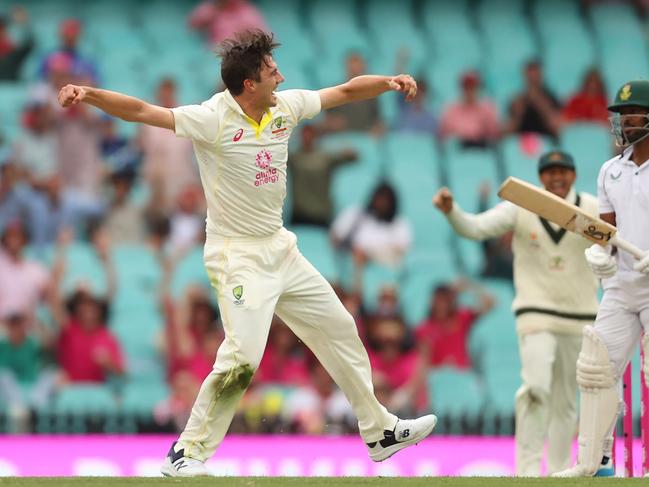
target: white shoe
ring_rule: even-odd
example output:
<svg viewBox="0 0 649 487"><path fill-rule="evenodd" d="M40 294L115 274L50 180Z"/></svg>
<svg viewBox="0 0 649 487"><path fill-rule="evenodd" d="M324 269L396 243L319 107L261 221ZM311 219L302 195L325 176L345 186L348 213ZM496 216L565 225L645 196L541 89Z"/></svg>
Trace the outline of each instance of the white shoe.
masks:
<svg viewBox="0 0 649 487"><path fill-rule="evenodd" d="M184 456L184 448L178 451L174 450L177 442L174 442L161 468L161 472L164 476L171 477L187 477L208 476L210 475L204 463L198 460Z"/></svg>
<svg viewBox="0 0 649 487"><path fill-rule="evenodd" d="M576 465L568 469L554 473L552 477L566 478L583 477L594 477L597 472L593 472L580 464L576 464Z"/></svg>
<svg viewBox="0 0 649 487"><path fill-rule="evenodd" d="M370 458L377 463L385 460L404 448L417 443L429 435L433 430L437 422L437 417L434 415L427 415L416 419L410 420L398 420L394 430L385 430L383 439L376 442L367 443Z"/></svg>
<svg viewBox="0 0 649 487"><path fill-rule="evenodd" d="M615 477L615 468L614 463L611 457L604 455L598 469L594 472L586 467L578 463L574 466L568 469L554 473L552 477L570 478L577 477Z"/></svg>

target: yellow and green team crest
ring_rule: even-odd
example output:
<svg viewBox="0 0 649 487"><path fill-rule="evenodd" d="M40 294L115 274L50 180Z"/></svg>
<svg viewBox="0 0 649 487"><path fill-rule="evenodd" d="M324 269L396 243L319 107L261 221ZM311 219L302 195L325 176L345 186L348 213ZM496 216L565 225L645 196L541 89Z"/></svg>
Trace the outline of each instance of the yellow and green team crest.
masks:
<svg viewBox="0 0 649 487"><path fill-rule="evenodd" d="M233 295L234 296L236 300L240 300L243 294L243 287L244 286L241 285L237 286L232 289Z"/></svg>
<svg viewBox="0 0 649 487"><path fill-rule="evenodd" d="M619 96L620 100L625 101L629 100L632 94L630 84L625 84L622 88L619 94Z"/></svg>

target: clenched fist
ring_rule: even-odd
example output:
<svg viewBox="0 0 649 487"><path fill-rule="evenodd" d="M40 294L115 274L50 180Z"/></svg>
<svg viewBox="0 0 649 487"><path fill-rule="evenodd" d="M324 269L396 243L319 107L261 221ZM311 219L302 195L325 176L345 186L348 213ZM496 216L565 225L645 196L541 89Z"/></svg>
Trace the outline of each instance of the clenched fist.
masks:
<svg viewBox="0 0 649 487"><path fill-rule="evenodd" d="M389 88L394 91L399 91L403 92L406 96L406 101L412 101L417 93L417 84L415 80L409 75L405 74L401 74L391 78L388 82Z"/></svg>
<svg viewBox="0 0 649 487"><path fill-rule="evenodd" d="M86 96L86 91L83 87L69 84L62 88L59 92L58 97L59 104L63 107L68 107L77 104L82 101Z"/></svg>
<svg viewBox="0 0 649 487"><path fill-rule="evenodd" d="M433 204L441 211L445 214L448 214L452 210L453 206L453 196L451 192L447 187L443 187L436 193L433 199Z"/></svg>

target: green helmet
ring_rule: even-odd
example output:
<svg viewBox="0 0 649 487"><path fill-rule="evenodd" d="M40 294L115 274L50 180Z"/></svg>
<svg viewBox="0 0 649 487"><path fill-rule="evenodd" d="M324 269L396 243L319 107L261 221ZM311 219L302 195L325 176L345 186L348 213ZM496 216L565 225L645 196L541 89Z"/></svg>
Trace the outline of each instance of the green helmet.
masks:
<svg viewBox="0 0 649 487"><path fill-rule="evenodd" d="M619 112L624 107L634 106L643 107L649 109L649 80L634 80L626 83L618 90L613 104L608 107L608 110L614 112Z"/></svg>

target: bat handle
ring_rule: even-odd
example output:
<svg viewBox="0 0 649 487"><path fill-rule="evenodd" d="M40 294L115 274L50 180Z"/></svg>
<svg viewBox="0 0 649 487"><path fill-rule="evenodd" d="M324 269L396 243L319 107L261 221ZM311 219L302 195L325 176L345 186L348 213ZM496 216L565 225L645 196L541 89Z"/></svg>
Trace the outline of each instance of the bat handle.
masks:
<svg viewBox="0 0 649 487"><path fill-rule="evenodd" d="M611 238L610 243L630 254L638 260L640 260L645 257L649 253L646 251L644 251L627 241L615 235Z"/></svg>

